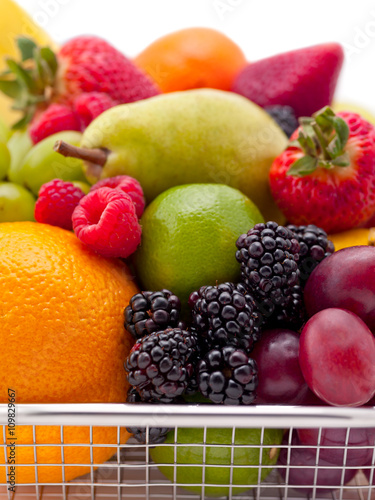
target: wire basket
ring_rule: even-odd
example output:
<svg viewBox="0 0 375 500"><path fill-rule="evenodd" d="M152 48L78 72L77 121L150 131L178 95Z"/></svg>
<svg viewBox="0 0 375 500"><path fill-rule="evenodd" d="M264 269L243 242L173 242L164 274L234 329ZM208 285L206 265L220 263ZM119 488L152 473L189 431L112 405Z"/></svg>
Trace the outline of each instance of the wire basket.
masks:
<svg viewBox="0 0 375 500"><path fill-rule="evenodd" d="M16 484L13 492L11 482L0 484L0 499L15 500L190 500L210 498L212 493L223 499L256 499L321 498L375 500L375 448L373 444L349 443L353 430L375 428L375 407L353 408L283 406L225 407L214 405L152 405L83 404L79 405L16 405L14 437L26 426L30 426L32 438L27 444L32 459L22 463L37 479L23 484ZM132 438L123 443L121 437L124 426L151 427L170 427L169 443L157 445L148 443L141 445ZM345 442L336 447L342 455L342 466L327 465L323 468L319 457L328 447L319 441L325 428L345 429ZM314 463L294 465L292 458L297 449L293 439L295 431L304 428L317 428L318 444L307 446L315 451ZM15 454L27 446L8 437L8 405L0 405L3 452L0 456L3 474L12 472L6 450L10 443L15 445ZM270 449L270 442L266 437L269 429L283 429L285 434L282 443L272 449L284 454L285 462L271 465L264 463L264 451ZM48 465L40 459L41 448L58 450L58 457L48 467L58 467L62 477L56 482L43 482L41 466ZM68 449L84 447L89 458L86 466L67 461ZM39 429L51 429L58 426L61 446L38 439ZM71 426L87 428L88 439L83 442L67 442L66 435ZM116 437L112 443L98 443L95 439L96 428L104 426L112 430ZM257 429L258 442L239 442L237 437L243 429ZM199 441L179 443L180 431L186 429L197 429ZM328 486L322 486L319 475L323 469L330 472L334 468L336 479ZM95 462L95 451L100 448L110 449L111 458L103 464ZM167 449L168 462L156 464L152 458L156 450ZM354 451L371 459L363 465L352 465L351 455ZM83 474L68 482L69 467L82 467ZM217 435L217 429L226 429L222 433L229 437L225 442L215 443L210 436ZM295 487L295 476L306 478L302 473L309 470L309 479ZM251 453L252 463L237 462L242 453ZM193 460L182 459L181 450L186 451L188 446ZM167 467L169 479L159 470ZM223 453L225 458L216 459L218 453ZM263 472L270 473L263 479ZM248 482L250 475L254 480Z"/></svg>

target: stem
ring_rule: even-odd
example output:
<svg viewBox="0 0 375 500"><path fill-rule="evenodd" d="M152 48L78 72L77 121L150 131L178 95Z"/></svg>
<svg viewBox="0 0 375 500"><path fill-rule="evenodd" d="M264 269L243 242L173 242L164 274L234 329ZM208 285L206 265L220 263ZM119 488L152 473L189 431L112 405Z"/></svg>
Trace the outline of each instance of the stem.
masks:
<svg viewBox="0 0 375 500"><path fill-rule="evenodd" d="M319 143L323 156L325 160L329 160L331 159L329 155L328 154L326 149L328 145L323 133L320 128L318 124L314 121L311 126L313 128Z"/></svg>
<svg viewBox="0 0 375 500"><path fill-rule="evenodd" d="M103 167L106 163L109 152L108 150L99 148L95 148L91 149L77 147L60 140L55 143L53 150L57 152L66 157L71 157L81 159L100 166Z"/></svg>

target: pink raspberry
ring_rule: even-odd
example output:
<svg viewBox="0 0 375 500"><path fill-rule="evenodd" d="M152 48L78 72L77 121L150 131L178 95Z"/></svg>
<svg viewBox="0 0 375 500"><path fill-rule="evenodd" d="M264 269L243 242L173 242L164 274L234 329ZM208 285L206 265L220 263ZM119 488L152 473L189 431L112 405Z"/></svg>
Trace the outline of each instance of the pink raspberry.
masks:
<svg viewBox="0 0 375 500"><path fill-rule="evenodd" d="M37 200L35 206L35 218L37 222L45 223L63 228L63 229L72 230L72 215L74 210L81 200L85 195L83 191L78 187L74 186L71 182L67 182L59 179L55 179L42 185L39 191Z"/></svg>
<svg viewBox="0 0 375 500"><path fill-rule="evenodd" d="M88 93L84 93L75 98L73 105L74 110L81 125L81 129L83 130L98 116L106 110L118 104L118 103L107 94L103 92L92 92Z"/></svg>
<svg viewBox="0 0 375 500"><path fill-rule="evenodd" d="M91 187L90 191L94 191L102 187L116 188L121 190L130 196L135 206L137 217L140 218L143 213L145 205L145 200L142 188L139 182L135 179L129 176L123 175L111 177L99 181Z"/></svg>
<svg viewBox="0 0 375 500"><path fill-rule="evenodd" d="M103 187L88 193L75 209L72 216L74 232L79 239L90 248L100 254L107 257L117 257L126 258L134 252L139 244L141 239L141 227L139 224L134 205L129 195L118 189L112 189L107 187Z"/></svg>
<svg viewBox="0 0 375 500"><path fill-rule="evenodd" d="M63 131L68 130L81 131L81 126L73 110L70 108L62 104L53 103L46 110L36 115L29 128L29 134L34 144L53 134Z"/></svg>

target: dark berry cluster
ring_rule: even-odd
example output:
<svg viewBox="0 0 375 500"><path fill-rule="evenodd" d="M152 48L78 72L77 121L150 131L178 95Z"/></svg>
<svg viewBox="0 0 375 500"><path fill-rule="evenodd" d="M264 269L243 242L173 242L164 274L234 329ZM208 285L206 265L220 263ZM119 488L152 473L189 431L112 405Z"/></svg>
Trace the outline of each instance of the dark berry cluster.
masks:
<svg viewBox="0 0 375 500"><path fill-rule="evenodd" d="M133 296L130 301L124 312L125 320L125 327L132 335L136 340L141 338L148 334L168 328L179 327L181 304L179 298L168 290L164 289L163 290L154 292L150 291L144 291Z"/></svg>
<svg viewBox="0 0 375 500"><path fill-rule="evenodd" d="M222 403L228 405L251 404L255 398L258 381L256 362L243 350L233 345L228 345L223 347L210 350L198 364L198 386L201 393L215 403Z"/></svg>
<svg viewBox="0 0 375 500"><path fill-rule="evenodd" d="M292 107L284 105L274 105L272 106L268 106L264 108L267 113L275 120L287 136L289 138L297 128L298 128L299 124L294 111Z"/></svg>
<svg viewBox="0 0 375 500"><path fill-rule="evenodd" d="M134 345L125 363L129 383L137 389L143 402L154 402L171 403L176 398L182 395L187 387L194 368L193 363L196 352L196 336L179 328L173 328L147 335Z"/></svg>
<svg viewBox="0 0 375 500"><path fill-rule="evenodd" d="M248 294L246 289L242 284L224 283L216 286L203 286L197 291L192 293L189 298L189 304L191 308L193 325L198 334L206 338L210 347L227 345L229 343L242 347L250 351L254 342L254 337L257 333L257 327L254 316L254 305L252 297Z"/></svg>

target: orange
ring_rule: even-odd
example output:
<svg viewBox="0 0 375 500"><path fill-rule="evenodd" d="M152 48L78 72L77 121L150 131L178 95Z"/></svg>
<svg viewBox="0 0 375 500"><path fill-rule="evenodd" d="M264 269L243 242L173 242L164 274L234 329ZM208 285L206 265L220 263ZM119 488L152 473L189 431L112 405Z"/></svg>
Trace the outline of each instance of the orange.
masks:
<svg viewBox="0 0 375 500"><path fill-rule="evenodd" d="M16 404L29 403L116 403L125 401L128 387L123 363L132 345L131 336L123 328L123 311L130 299L138 290L128 269L123 262L104 258L87 249L71 232L52 226L30 222L0 223L0 320L1 324L0 377L0 403L8 403L8 387L16 392ZM37 460L39 464L62 464L61 427L38 426L36 430L36 444L58 444L54 447L37 447ZM64 447L64 459L67 464L90 464L90 446L77 447ZM89 427L64 427L64 444L90 443ZM62 478L62 466L39 466L38 471L38 482L60 482ZM117 444L116 428L93 429L93 444ZM16 483L35 482L35 468L16 466ZM16 426L17 445L33 443L32 426ZM34 463L33 447L16 447L16 464ZM97 446L94 450L94 462L98 464L109 459L115 453L115 448ZM90 466L80 467L65 467L65 481L90 471ZM0 466L1 482L5 481L5 468ZM4 460L4 447L1 448L0 460ZM127 435L124 431L122 438L126 440Z"/></svg>
<svg viewBox="0 0 375 500"><path fill-rule="evenodd" d="M211 28L193 27L170 33L156 40L142 51L134 60L136 64L149 74L158 85L163 93L204 87L225 90L230 90L235 77L247 63L245 56L240 47L224 34Z"/></svg>
<svg viewBox="0 0 375 500"><path fill-rule="evenodd" d="M369 245L374 246L375 242L375 236L374 229L361 228L357 228L339 233L328 235L329 239L333 242L335 247L335 252L343 248L359 245Z"/></svg>

